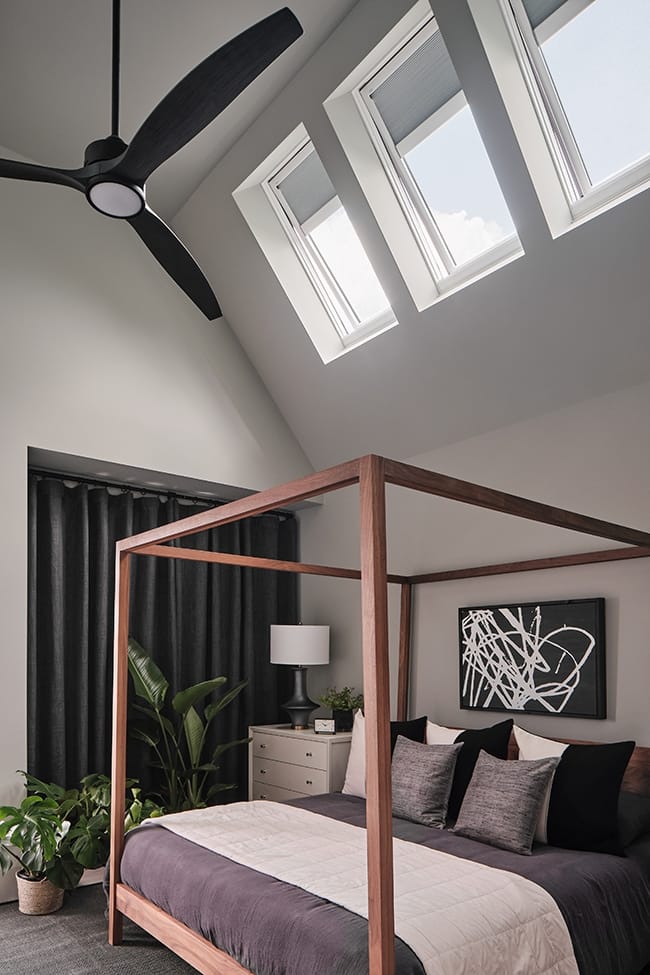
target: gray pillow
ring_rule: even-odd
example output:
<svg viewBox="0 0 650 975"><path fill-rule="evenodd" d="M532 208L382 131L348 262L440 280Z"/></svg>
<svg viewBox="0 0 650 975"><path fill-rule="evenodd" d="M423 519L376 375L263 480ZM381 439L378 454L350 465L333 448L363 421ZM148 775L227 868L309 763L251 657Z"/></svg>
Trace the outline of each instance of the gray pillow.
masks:
<svg viewBox="0 0 650 975"><path fill-rule="evenodd" d="M457 834L517 853L530 855L537 819L548 787L559 760L555 757L529 761L511 761L498 759L481 750L454 828Z"/></svg>
<svg viewBox="0 0 650 975"><path fill-rule="evenodd" d="M394 748L392 760L392 809L395 816L436 828L444 828L456 759L463 744L429 745L412 741L399 734Z"/></svg>

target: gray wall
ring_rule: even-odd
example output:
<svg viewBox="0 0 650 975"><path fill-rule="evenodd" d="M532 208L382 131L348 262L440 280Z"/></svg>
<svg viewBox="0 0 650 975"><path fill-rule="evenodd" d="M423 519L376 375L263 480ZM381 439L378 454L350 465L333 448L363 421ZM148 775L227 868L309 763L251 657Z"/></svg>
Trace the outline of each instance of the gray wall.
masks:
<svg viewBox="0 0 650 975"><path fill-rule="evenodd" d="M439 723L477 727L499 717L459 710L457 609L461 606L505 601L606 596L607 626L608 718L602 722L553 717L526 717L521 723L535 733L568 737L606 739L630 736L649 746L650 722L647 699L650 669L650 559L570 568L417 587L414 608L411 715L426 713ZM641 385L411 459L420 466L644 530L650 530L650 425L650 384ZM388 491L389 568L397 572L418 572L609 547L607 542L390 487ZM358 583L304 579L302 586L303 619L331 623L333 629L332 681L361 683ZM322 509L302 513L302 555L306 560L358 566L358 501L351 488L327 497ZM391 643L395 691L398 600L391 594Z"/></svg>
<svg viewBox="0 0 650 975"><path fill-rule="evenodd" d="M266 487L310 471L309 465L224 319L210 325L169 280L128 227L97 215L79 195L62 188L0 180L0 343L0 437L2 445L2 475L0 482L0 614L2 621L0 700L0 802L8 800L16 769L26 766L26 507L27 447L32 446L250 488Z"/></svg>

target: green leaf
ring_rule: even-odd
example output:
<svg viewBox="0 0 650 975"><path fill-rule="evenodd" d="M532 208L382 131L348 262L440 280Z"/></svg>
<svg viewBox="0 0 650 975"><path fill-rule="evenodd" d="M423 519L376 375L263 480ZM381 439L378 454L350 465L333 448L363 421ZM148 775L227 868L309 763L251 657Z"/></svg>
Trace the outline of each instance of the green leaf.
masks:
<svg viewBox="0 0 650 975"><path fill-rule="evenodd" d="M130 730L132 737L136 739L144 742L151 747L156 747L159 742L159 738L151 735L139 726L132 726Z"/></svg>
<svg viewBox="0 0 650 975"><path fill-rule="evenodd" d="M45 871L48 880L55 886L67 890L71 890L76 888L83 873L84 867L81 863L77 861L71 856L63 856L57 858L46 866Z"/></svg>
<svg viewBox="0 0 650 975"><path fill-rule="evenodd" d="M216 688L222 685L227 681L226 677L220 676L207 681L201 682L177 693L172 701L172 706L179 714L184 715L188 712L188 710L200 700L212 693Z"/></svg>
<svg viewBox="0 0 650 975"><path fill-rule="evenodd" d="M8 852L4 846L0 843L0 875L4 876L16 861L12 857Z"/></svg>
<svg viewBox="0 0 650 975"><path fill-rule="evenodd" d="M221 783L217 783L212 785L207 794L207 798L210 799L216 794L223 791L228 791L237 787L234 783L228 784Z"/></svg>
<svg viewBox="0 0 650 975"><path fill-rule="evenodd" d="M129 671L133 679L136 695L145 700L158 711L163 706L169 686L168 682L153 660L139 644L133 638L129 638L128 647L128 659Z"/></svg>
<svg viewBox="0 0 650 975"><path fill-rule="evenodd" d="M176 733L176 728L170 719L161 712L156 711L148 707L142 706L134 702L132 707L143 714L156 725L161 724L163 725L168 735L175 739Z"/></svg>
<svg viewBox="0 0 650 975"><path fill-rule="evenodd" d="M191 766L197 766L200 762L200 756L203 737L204 725L195 708L190 706L183 717L183 725Z"/></svg>
<svg viewBox="0 0 650 975"><path fill-rule="evenodd" d="M65 792L64 788L53 783L46 783L32 775L19 769L19 774L24 775L27 792L32 794L37 793L47 798L51 798L59 802L63 799Z"/></svg>
<svg viewBox="0 0 650 975"><path fill-rule="evenodd" d="M205 719L209 722L222 710L236 698L247 685L248 681L244 680L230 690L216 701L205 707Z"/></svg>
<svg viewBox="0 0 650 975"><path fill-rule="evenodd" d="M233 747L240 745L246 744L252 740L249 736L238 740L235 740L217 745L213 752L211 760L213 763L224 753Z"/></svg>

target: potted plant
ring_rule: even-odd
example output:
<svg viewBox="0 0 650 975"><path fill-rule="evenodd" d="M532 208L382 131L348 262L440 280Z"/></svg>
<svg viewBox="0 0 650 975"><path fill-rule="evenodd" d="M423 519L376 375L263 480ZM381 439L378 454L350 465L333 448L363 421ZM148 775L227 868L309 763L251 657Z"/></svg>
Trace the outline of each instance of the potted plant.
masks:
<svg viewBox="0 0 650 975"><path fill-rule="evenodd" d="M134 703L133 707L145 720L131 726L131 735L149 745L156 757L153 766L161 770L164 781L163 800L168 813L205 807L217 793L235 788L234 784L210 782L219 769L216 761L230 748L248 743L249 737L218 744L213 748L210 744L209 734L212 723L219 713L233 701L248 684L245 679L215 699L208 701L227 681L226 677L220 676L204 681L180 691L168 702L169 683L149 654L131 637L128 644L128 664L136 696L141 703Z"/></svg>
<svg viewBox="0 0 650 975"><path fill-rule="evenodd" d="M0 807L0 873L4 875L15 862L20 866L17 876L19 912L34 915L47 914L59 910L62 905L64 889L73 889L78 883L84 868L72 854L69 835L71 823L60 816L56 801L35 795L26 796L19 807L6 806Z"/></svg>
<svg viewBox="0 0 650 975"><path fill-rule="evenodd" d="M99 773L92 774L83 778L78 789L67 790L53 783L46 783L32 775L24 773L27 792L55 802L57 811L61 819L69 823L68 839L71 853L84 869L91 871L103 868L108 859L110 847L110 825L111 781L106 775ZM128 779L125 813L125 833L148 818L155 818L164 814L164 810L152 799L142 799L138 779Z"/></svg>
<svg viewBox="0 0 650 975"><path fill-rule="evenodd" d="M354 711L363 707L363 694L355 693L355 689L345 685L341 690L330 686L318 699L320 704L331 709L336 731L352 731Z"/></svg>

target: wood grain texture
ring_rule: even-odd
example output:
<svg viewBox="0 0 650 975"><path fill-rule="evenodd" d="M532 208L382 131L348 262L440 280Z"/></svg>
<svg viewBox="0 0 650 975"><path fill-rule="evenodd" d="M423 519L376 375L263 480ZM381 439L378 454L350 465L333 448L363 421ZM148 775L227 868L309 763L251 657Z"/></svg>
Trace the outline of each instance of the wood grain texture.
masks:
<svg viewBox="0 0 650 975"><path fill-rule="evenodd" d="M365 733L367 814L369 971L374 975L394 975L394 925L390 721L385 506L385 488L383 459L369 455L360 460L360 536L362 579L362 632Z"/></svg>
<svg viewBox="0 0 650 975"><path fill-rule="evenodd" d="M139 549L136 554L140 556L153 556L165 558L207 562L212 563L294 573L327 576L361 580L361 570L282 560L228 553L216 552L152 544ZM387 580L392 583L403 584L408 581L407 576L389 575Z"/></svg>
<svg viewBox="0 0 650 975"><path fill-rule="evenodd" d="M484 565L458 569L446 570L410 576L409 581L413 584L424 584L496 575L583 565L644 558L650 557L650 547L632 547L620 549L612 549L519 561Z"/></svg>
<svg viewBox="0 0 650 975"><path fill-rule="evenodd" d="M538 522L632 545L650 546L650 533L622 526L513 495L504 492L395 461L385 460L386 481L397 485Z"/></svg>
<svg viewBox="0 0 650 975"><path fill-rule="evenodd" d="M137 924L203 975L251 975L250 970L245 968L229 955L124 884L119 884L116 891L117 905L120 912Z"/></svg>
<svg viewBox="0 0 650 975"><path fill-rule="evenodd" d="M625 791L633 792L650 798L650 747L642 746L636 746L631 756L623 779L621 788ZM519 750L513 732L510 737L508 752L508 759L518 759ZM592 741L558 738L552 740L572 744L596 745L605 743Z"/></svg>
<svg viewBox="0 0 650 975"><path fill-rule="evenodd" d="M130 557L127 553L116 552L116 570L114 638L113 687L112 770L110 871L108 940L111 945L120 945L122 940L122 918L116 903L116 888L120 878L120 865L124 840L124 824L126 777L127 709L128 687L128 652Z"/></svg>
<svg viewBox="0 0 650 975"><path fill-rule="evenodd" d="M408 583L401 585L400 612L399 651L397 701L397 720L403 721L407 719L409 694L410 671L411 630L412 596L412 586Z"/></svg>
<svg viewBox="0 0 650 975"><path fill-rule="evenodd" d="M266 512L282 506L351 485L359 480L359 460L354 460L336 466L228 503L214 509L210 509L122 540L117 543L119 551L133 551L150 544L166 542L205 530Z"/></svg>

